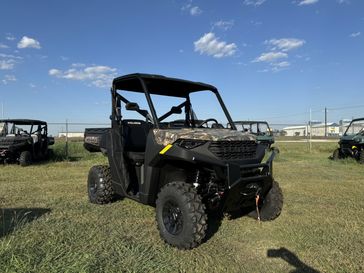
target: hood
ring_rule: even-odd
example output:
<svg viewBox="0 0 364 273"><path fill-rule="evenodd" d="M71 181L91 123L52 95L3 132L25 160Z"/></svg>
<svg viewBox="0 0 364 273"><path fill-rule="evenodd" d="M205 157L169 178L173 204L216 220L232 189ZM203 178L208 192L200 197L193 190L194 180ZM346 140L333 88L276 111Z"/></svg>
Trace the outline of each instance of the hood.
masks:
<svg viewBox="0 0 364 273"><path fill-rule="evenodd" d="M7 136L5 137L0 137L0 145L1 147L5 147L22 143L27 143L30 141L31 144L31 137L25 136Z"/></svg>
<svg viewBox="0 0 364 273"><path fill-rule="evenodd" d="M349 142L354 141L358 143L363 143L364 141L364 136L360 134L347 134L349 135L345 135L341 137L340 142L341 143L345 142Z"/></svg>
<svg viewBox="0 0 364 273"><path fill-rule="evenodd" d="M155 138L156 142L161 145L166 145L171 144L178 139L191 139L211 141L234 141L251 140L256 141L256 136L251 134L234 130L228 129L216 129L194 128L193 129L187 128L182 129L154 129L153 131Z"/></svg>
<svg viewBox="0 0 364 273"><path fill-rule="evenodd" d="M350 134L346 135L345 135L341 137L340 141L349 141L353 140L353 139L355 136L355 134L349 135Z"/></svg>

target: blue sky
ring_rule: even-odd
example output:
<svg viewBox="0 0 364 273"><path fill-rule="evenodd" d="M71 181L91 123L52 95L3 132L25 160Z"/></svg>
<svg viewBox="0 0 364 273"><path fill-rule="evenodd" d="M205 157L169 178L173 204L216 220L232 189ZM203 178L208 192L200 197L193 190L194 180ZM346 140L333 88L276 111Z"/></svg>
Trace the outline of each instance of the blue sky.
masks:
<svg viewBox="0 0 364 273"><path fill-rule="evenodd" d="M52 122L63 121L67 118L72 122L107 122L110 111L110 99L109 86L114 76L137 72L160 74L210 83L218 87L234 119L266 119L273 123L298 123L307 121L309 108L313 108L313 119L323 120L323 107L329 107L329 121L337 121L342 118L364 116L363 68L364 58L364 0L290 0L188 1L140 1L59 1L3 0L0 5L0 102L4 104L5 118L38 118ZM205 101L201 101L200 110L208 116L214 116L214 109Z"/></svg>

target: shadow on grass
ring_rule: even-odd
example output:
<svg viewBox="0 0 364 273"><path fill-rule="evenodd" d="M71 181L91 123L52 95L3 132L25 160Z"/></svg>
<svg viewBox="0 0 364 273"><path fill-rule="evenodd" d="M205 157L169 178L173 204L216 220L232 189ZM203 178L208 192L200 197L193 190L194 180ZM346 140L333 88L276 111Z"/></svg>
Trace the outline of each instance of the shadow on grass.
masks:
<svg viewBox="0 0 364 273"><path fill-rule="evenodd" d="M208 212L207 228L205 237L204 238L203 243L207 242L207 241L213 237L213 236L218 230L221 225L222 221L224 217L223 211L220 209L218 209L215 211Z"/></svg>
<svg viewBox="0 0 364 273"><path fill-rule="evenodd" d="M50 212L52 210L45 208L2 208L0 211L0 238L3 237L20 228L26 224L31 222L37 219L43 215Z"/></svg>
<svg viewBox="0 0 364 273"><path fill-rule="evenodd" d="M289 272L292 273L320 273L319 271L311 267L303 262L298 258L296 254L287 249L283 247L282 248L276 249L269 249L267 252L267 257L272 258L280 258L282 259L291 265L295 267L295 269Z"/></svg>

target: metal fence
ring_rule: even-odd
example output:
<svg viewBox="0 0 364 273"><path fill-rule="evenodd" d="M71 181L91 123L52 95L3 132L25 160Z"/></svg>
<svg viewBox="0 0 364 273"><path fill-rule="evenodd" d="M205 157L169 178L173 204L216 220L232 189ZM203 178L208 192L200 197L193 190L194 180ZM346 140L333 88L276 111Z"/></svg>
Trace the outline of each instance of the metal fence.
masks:
<svg viewBox="0 0 364 273"><path fill-rule="evenodd" d="M56 159L73 159L84 156L86 152L80 144L83 140L85 128L89 128L110 127L110 123L101 123L79 122L69 122L67 119L63 122L48 122L48 131L49 135L55 137L55 145L53 148L55 152Z"/></svg>

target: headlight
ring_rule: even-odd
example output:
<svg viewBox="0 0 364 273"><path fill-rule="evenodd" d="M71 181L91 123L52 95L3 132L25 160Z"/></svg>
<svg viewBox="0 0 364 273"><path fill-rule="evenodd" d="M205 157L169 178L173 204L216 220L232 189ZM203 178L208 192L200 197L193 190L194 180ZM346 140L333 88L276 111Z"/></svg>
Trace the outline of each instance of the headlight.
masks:
<svg viewBox="0 0 364 273"><path fill-rule="evenodd" d="M205 140L201 140L185 139L180 139L176 141L177 145L183 148L188 149L193 149L206 143L206 141Z"/></svg>

